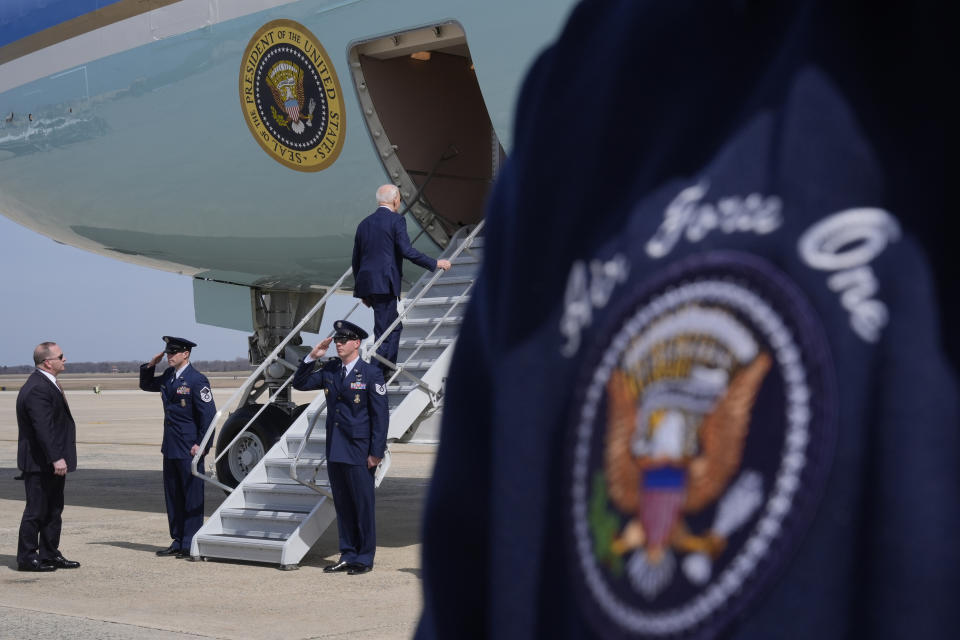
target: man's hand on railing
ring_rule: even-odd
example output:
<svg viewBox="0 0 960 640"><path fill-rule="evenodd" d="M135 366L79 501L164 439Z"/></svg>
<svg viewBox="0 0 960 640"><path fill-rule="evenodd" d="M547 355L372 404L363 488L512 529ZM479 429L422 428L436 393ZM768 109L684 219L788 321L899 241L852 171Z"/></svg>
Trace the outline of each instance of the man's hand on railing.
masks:
<svg viewBox="0 0 960 640"><path fill-rule="evenodd" d="M451 269L451 261L444 259L437 259L437 266L445 271Z"/></svg>
<svg viewBox="0 0 960 640"><path fill-rule="evenodd" d="M326 338L316 345L311 351L309 357L315 360L322 358L326 353L329 346L333 339L332 335L331 337Z"/></svg>

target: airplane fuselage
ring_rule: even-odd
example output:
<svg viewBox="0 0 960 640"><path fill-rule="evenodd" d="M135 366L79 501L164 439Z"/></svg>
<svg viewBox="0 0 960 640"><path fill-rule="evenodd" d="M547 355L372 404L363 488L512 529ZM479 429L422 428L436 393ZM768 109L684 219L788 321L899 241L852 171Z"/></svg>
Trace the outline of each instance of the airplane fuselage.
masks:
<svg viewBox="0 0 960 640"><path fill-rule="evenodd" d="M409 199L433 170L420 219L437 213L445 230L431 229L417 244L432 252L453 227L474 221L503 151L511 140L512 113L522 75L538 51L555 35L570 5L467 1L307 0L286 3L273 0L196 0L95 3L81 16L60 15L39 1L19 3L24 14L0 35L0 213L60 242L112 257L197 278L251 287L297 290L332 283L349 264L355 225L374 208L374 189L385 180L397 181ZM475 78L479 97L466 106L441 89L467 73ZM473 143L457 138L473 125L459 117L471 109L484 111L491 131L472 132ZM430 37L437 39L432 60L411 59L411 53L430 48ZM416 133L405 125L427 117ZM428 69L450 67L431 78ZM457 88L461 102L473 94Z"/></svg>

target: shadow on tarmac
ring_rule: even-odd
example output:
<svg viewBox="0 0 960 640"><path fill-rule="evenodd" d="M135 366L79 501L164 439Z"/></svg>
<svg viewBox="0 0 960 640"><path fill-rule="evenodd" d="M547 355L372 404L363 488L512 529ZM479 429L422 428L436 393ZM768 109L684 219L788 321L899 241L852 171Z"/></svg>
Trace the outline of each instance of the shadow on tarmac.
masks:
<svg viewBox="0 0 960 640"><path fill-rule="evenodd" d="M81 469L68 474L65 491L65 518L69 518L69 507L89 507L166 514L161 471L95 469ZM377 515L377 544L381 547L404 547L419 543L423 506L429 480L421 477L388 476L376 493ZM13 479L19 472L16 468L0 467L0 499L24 501L23 482ZM208 484L205 490L205 514L208 518L226 497L220 488ZM310 553L325 549L331 542L334 552L337 546L337 529L334 523L325 532ZM111 544L127 548L153 552L163 547L122 541L105 541L100 544Z"/></svg>
<svg viewBox="0 0 960 640"><path fill-rule="evenodd" d="M167 545L134 543L133 542L117 540L112 540L108 541L102 541L90 543L92 544L116 547L130 550L139 551L155 555L156 552L167 548Z"/></svg>

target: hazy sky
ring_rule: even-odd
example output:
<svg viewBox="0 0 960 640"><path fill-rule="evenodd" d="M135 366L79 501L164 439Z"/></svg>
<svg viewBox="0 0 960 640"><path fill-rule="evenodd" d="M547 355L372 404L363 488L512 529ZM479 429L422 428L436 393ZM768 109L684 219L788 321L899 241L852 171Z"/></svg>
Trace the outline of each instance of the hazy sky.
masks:
<svg viewBox="0 0 960 640"><path fill-rule="evenodd" d="M44 340L57 341L69 361L147 360L163 349L162 335L180 336L197 342L192 357L197 360L247 358L247 333L199 324L194 319L192 282L189 277L130 264L60 244L0 216L0 331L0 366L30 364L34 347ZM325 326L350 303L345 296L329 306ZM358 323L369 330L372 326L372 314L365 308Z"/></svg>

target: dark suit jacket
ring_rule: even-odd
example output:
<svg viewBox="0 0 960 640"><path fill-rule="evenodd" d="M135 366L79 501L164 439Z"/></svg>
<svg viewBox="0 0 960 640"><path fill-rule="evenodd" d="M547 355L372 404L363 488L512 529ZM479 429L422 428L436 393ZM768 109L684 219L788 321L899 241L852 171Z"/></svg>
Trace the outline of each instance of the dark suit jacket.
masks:
<svg viewBox="0 0 960 640"><path fill-rule="evenodd" d="M380 207L357 226L352 262L355 284L354 297L362 298L374 294L391 294L398 297L401 291L402 262L405 258L427 270L434 271L437 266L437 261L422 253L412 246L408 236L404 217L386 207Z"/></svg>
<svg viewBox="0 0 960 640"><path fill-rule="evenodd" d="M76 427L68 405L58 387L39 371L35 370L28 378L18 394L16 405L18 428L18 448L17 465L24 472L53 472L53 461L65 459L69 471L75 471L77 462L76 447Z"/></svg>
<svg viewBox="0 0 960 640"><path fill-rule="evenodd" d="M327 361L319 370L313 371L317 362L301 363L293 379L294 388L302 391L323 388L327 402L326 435L326 455L330 462L360 465L365 465L368 454L382 459L386 448L386 438L389 421L389 411L383 374L379 367L360 359L344 380L339 379L342 362L337 358Z"/></svg>

